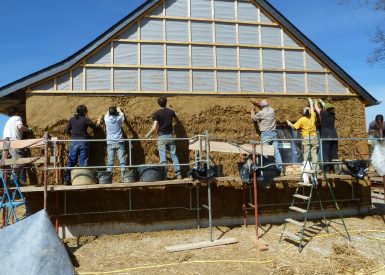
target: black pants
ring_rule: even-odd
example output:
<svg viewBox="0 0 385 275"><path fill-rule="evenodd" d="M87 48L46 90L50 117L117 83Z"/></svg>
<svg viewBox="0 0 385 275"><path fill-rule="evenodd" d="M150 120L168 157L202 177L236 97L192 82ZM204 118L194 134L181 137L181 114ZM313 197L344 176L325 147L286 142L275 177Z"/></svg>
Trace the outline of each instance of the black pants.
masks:
<svg viewBox="0 0 385 275"><path fill-rule="evenodd" d="M334 159L338 159L338 141L322 141L322 148L323 162L330 162ZM330 172L330 168L333 166L330 164L323 165L324 172Z"/></svg>

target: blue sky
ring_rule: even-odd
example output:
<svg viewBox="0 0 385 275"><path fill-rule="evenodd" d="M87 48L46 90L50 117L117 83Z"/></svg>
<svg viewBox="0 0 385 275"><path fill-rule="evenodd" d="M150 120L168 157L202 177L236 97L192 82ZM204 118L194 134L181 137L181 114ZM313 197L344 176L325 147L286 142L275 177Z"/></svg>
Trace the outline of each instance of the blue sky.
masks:
<svg viewBox="0 0 385 275"><path fill-rule="evenodd" d="M0 87L22 77L60 61L72 54L91 41L142 3L145 0L37 0L33 1L25 0L0 1ZM358 0L352 0L348 5L338 5L336 0L270 0L271 4L275 7L368 91L380 101L385 101L385 63L372 66L367 64L366 58L375 46L369 39L378 24L384 26L385 12L373 12L369 7L358 4ZM372 120L377 113L384 113L384 103L379 106L367 108L367 121ZM5 122L3 116L0 120L0 134Z"/></svg>

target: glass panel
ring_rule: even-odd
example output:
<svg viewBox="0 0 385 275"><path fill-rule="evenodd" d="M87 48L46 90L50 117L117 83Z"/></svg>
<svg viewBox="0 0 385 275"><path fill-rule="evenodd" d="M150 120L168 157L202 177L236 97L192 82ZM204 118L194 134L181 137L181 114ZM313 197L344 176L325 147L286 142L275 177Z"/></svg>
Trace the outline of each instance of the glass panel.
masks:
<svg viewBox="0 0 385 275"><path fill-rule="evenodd" d="M161 0L161 3L157 5L149 12L150 15L154 15L161 16L163 15L163 3Z"/></svg>
<svg viewBox="0 0 385 275"><path fill-rule="evenodd" d="M286 73L286 85L287 85L286 89L287 93L305 93L305 76L304 74L294 73Z"/></svg>
<svg viewBox="0 0 385 275"><path fill-rule="evenodd" d="M262 45L265 46L281 46L281 29L276 27L271 27L263 26L261 27Z"/></svg>
<svg viewBox="0 0 385 275"><path fill-rule="evenodd" d="M310 55L307 52L306 54L306 60L307 66L307 70L318 70L323 71L324 69L324 67Z"/></svg>
<svg viewBox="0 0 385 275"><path fill-rule="evenodd" d="M282 69L282 51L280 50L276 50L264 49L262 50L263 58L263 68L266 69Z"/></svg>
<svg viewBox="0 0 385 275"><path fill-rule="evenodd" d="M188 46L172 45L167 45L167 65L170 66L189 66L189 50Z"/></svg>
<svg viewBox="0 0 385 275"><path fill-rule="evenodd" d="M215 92L214 76L214 72L212 71L193 71L193 91L208 92Z"/></svg>
<svg viewBox="0 0 385 275"><path fill-rule="evenodd" d="M83 83L83 68L81 67L77 67L72 71L73 85L73 90L80 91L84 90Z"/></svg>
<svg viewBox="0 0 385 275"><path fill-rule="evenodd" d="M219 71L217 72L218 84L218 92L238 92L238 73L235 71Z"/></svg>
<svg viewBox="0 0 385 275"><path fill-rule="evenodd" d="M296 70L304 70L304 52L302 51L297 51L285 50L285 68L291 70L291 69Z"/></svg>
<svg viewBox="0 0 385 275"><path fill-rule="evenodd" d="M242 44L250 44L259 45L259 33L258 26L250 25L239 25L239 43Z"/></svg>
<svg viewBox="0 0 385 275"><path fill-rule="evenodd" d="M54 88L54 80L52 80L54 79L50 80L46 82L45 82L33 87L32 90L53 90Z"/></svg>
<svg viewBox="0 0 385 275"><path fill-rule="evenodd" d="M217 67L237 68L237 50L236 48L222 47L217 47L216 49L217 63Z"/></svg>
<svg viewBox="0 0 385 275"><path fill-rule="evenodd" d="M264 92L267 93L282 93L284 92L283 79L283 73L264 73Z"/></svg>
<svg viewBox="0 0 385 275"><path fill-rule="evenodd" d="M325 79L325 75L323 74L310 74L306 75L309 77L307 78L308 84L308 92L311 93L320 93L325 94L326 92Z"/></svg>
<svg viewBox="0 0 385 275"><path fill-rule="evenodd" d="M212 18L212 11L211 0L192 0L191 3L191 16L197 18Z"/></svg>
<svg viewBox="0 0 385 275"><path fill-rule="evenodd" d="M111 90L111 70L108 68L87 68L86 71L86 84L87 90Z"/></svg>
<svg viewBox="0 0 385 275"><path fill-rule="evenodd" d="M342 94L347 93L347 88L339 81L332 75L330 74L328 74L329 88L329 92L335 94Z"/></svg>
<svg viewBox="0 0 385 275"><path fill-rule="evenodd" d="M204 67L214 67L213 48L208 46L192 46L192 64L193 66Z"/></svg>
<svg viewBox="0 0 385 275"><path fill-rule="evenodd" d="M233 24L227 24L217 23L215 24L216 32L216 42L221 43L226 43L235 44L236 42L236 26Z"/></svg>
<svg viewBox="0 0 385 275"><path fill-rule="evenodd" d="M191 23L192 31L192 41L195 42L213 42L212 25L212 23L200 22L193 22Z"/></svg>
<svg viewBox="0 0 385 275"><path fill-rule="evenodd" d="M260 51L259 49L251 48L240 48L240 67L243 68L260 68Z"/></svg>
<svg viewBox="0 0 385 275"><path fill-rule="evenodd" d="M247 2L238 1L238 20L241 21L247 21L251 22L258 21L258 15L257 17L258 8L251 3L247 1Z"/></svg>
<svg viewBox="0 0 385 275"><path fill-rule="evenodd" d="M214 5L215 3L215 18L220 19L226 19L235 20L235 5L233 0L215 0Z"/></svg>
<svg viewBox="0 0 385 275"><path fill-rule="evenodd" d="M166 33L167 37L166 39L170 41L182 41L184 42L189 41L188 28L188 23L183 21L172 21L168 20L170 21L166 21Z"/></svg>
<svg viewBox="0 0 385 275"><path fill-rule="evenodd" d="M141 90L146 91L163 91L164 89L164 71L162 70L143 69L142 71L141 69Z"/></svg>
<svg viewBox="0 0 385 275"><path fill-rule="evenodd" d="M70 74L69 72L57 77L57 90L70 90Z"/></svg>
<svg viewBox="0 0 385 275"><path fill-rule="evenodd" d="M155 44L141 44L141 65L163 65L163 45Z"/></svg>
<svg viewBox="0 0 385 275"><path fill-rule="evenodd" d="M114 64L137 65L138 61L138 45L136 44L128 43L114 42Z"/></svg>
<svg viewBox="0 0 385 275"><path fill-rule="evenodd" d="M152 19L142 19L141 22L141 40L163 40L163 22L162 20Z"/></svg>
<svg viewBox="0 0 385 275"><path fill-rule="evenodd" d="M168 91L189 91L189 82L190 77L189 75L189 71L175 70L169 70L167 71L168 77Z"/></svg>
<svg viewBox="0 0 385 275"><path fill-rule="evenodd" d="M188 7L187 0L167 0L166 3L166 16L171 16L188 17Z"/></svg>
<svg viewBox="0 0 385 275"><path fill-rule="evenodd" d="M261 74L258 72L241 72L241 91L244 92L260 92L262 91L261 86Z"/></svg>
<svg viewBox="0 0 385 275"><path fill-rule="evenodd" d="M300 45L295 42L289 35L284 32L283 35L284 42L283 45L287 47L300 47Z"/></svg>
<svg viewBox="0 0 385 275"><path fill-rule="evenodd" d="M260 22L265 23L273 23L273 21L265 14L261 11L260 14Z"/></svg>
<svg viewBox="0 0 385 275"><path fill-rule="evenodd" d="M110 55L111 49L111 45L109 44L105 46L97 52L88 58L86 61L87 64L111 64L111 53Z"/></svg>
<svg viewBox="0 0 385 275"><path fill-rule="evenodd" d="M138 27L136 23L132 26L132 27L122 33L118 38L123 39L128 39L137 40L139 39L138 34Z"/></svg>
<svg viewBox="0 0 385 275"><path fill-rule="evenodd" d="M115 69L114 70L114 90L123 91L137 91L138 87L138 71L137 69L117 68Z"/></svg>

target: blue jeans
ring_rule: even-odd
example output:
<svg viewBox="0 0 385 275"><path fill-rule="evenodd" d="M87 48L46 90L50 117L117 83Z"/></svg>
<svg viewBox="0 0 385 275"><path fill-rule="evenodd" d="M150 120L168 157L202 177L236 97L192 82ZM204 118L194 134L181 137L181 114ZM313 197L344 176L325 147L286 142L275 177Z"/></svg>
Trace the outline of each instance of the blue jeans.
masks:
<svg viewBox="0 0 385 275"><path fill-rule="evenodd" d="M176 147L174 142L175 141L171 139L174 137L170 134L166 135L162 135L158 137L158 146L160 161L161 164L165 165L167 164L166 153L167 150L170 151L171 158L172 160L175 173L176 176L181 175L181 171L178 158L176 154ZM163 174L164 178L166 178L167 172L166 166L163 170Z"/></svg>
<svg viewBox="0 0 385 275"><path fill-rule="evenodd" d="M88 142L84 141L73 141L70 143L69 152L69 162L67 166L68 167L75 167L77 164L79 158L79 166L81 167L88 166L89 148ZM71 171L69 168L65 173L65 180L70 182L71 178Z"/></svg>
<svg viewBox="0 0 385 275"><path fill-rule="evenodd" d="M265 131L261 132L261 141L262 143L266 143L274 146L274 154L275 162L278 163L276 166L278 170L282 170L282 159L280 154L278 145L278 141L276 140L271 141L271 139L277 139L278 135L277 131L273 130L269 131Z"/></svg>
<svg viewBox="0 0 385 275"><path fill-rule="evenodd" d="M114 162L115 152L117 152L117 154L120 164L120 166L125 166L126 165L125 158L125 151L124 142L111 142L107 144L107 156L108 160L107 162L107 166L114 166ZM122 167L121 170L121 177L123 177L125 169L126 168ZM108 167L107 170L108 171L112 171L113 169L112 167Z"/></svg>

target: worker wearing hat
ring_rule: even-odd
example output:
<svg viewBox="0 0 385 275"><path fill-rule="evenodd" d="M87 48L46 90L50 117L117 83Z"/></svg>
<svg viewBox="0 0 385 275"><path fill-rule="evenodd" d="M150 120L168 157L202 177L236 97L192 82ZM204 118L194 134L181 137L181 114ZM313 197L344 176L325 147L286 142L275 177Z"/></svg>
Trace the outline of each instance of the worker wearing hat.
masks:
<svg viewBox="0 0 385 275"><path fill-rule="evenodd" d="M336 115L335 117L334 106L330 103L324 103L321 98L320 100L315 102L315 108L316 112L320 115L321 123L320 131L321 139L328 139L326 140L322 140L322 157L323 163L331 162L333 160L338 159L338 137L335 125ZM332 165L330 164L324 164L323 167L324 171L328 173L330 172ZM323 109L322 110L318 104L318 101L322 105Z"/></svg>

